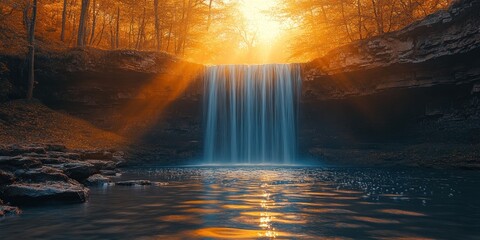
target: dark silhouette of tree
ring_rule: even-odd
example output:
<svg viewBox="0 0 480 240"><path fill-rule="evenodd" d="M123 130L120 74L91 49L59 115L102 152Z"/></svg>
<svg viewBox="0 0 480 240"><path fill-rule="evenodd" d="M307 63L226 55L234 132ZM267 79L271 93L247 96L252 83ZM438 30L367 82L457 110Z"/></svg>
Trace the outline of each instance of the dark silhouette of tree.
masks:
<svg viewBox="0 0 480 240"><path fill-rule="evenodd" d="M28 50L29 48L28 55L28 82L27 95L27 99L30 100L33 98L33 92L35 79L34 76L34 69L35 47L35 32L37 13L37 0L33 0L33 2L31 10L31 20L29 21L28 34L28 45L29 43Z"/></svg>

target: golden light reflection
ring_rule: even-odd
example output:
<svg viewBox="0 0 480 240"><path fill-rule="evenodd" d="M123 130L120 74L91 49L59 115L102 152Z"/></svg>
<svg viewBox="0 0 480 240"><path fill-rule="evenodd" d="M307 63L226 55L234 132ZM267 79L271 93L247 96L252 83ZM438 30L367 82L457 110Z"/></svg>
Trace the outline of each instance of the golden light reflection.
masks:
<svg viewBox="0 0 480 240"><path fill-rule="evenodd" d="M344 214L356 214L356 212L349 210L344 209L328 208L314 208L316 209L308 208L304 208L303 211L311 213L327 213Z"/></svg>
<svg viewBox="0 0 480 240"><path fill-rule="evenodd" d="M403 210L395 209L381 209L377 211L379 212L391 214L397 215L414 216L426 216L425 214L417 212Z"/></svg>
<svg viewBox="0 0 480 240"><path fill-rule="evenodd" d="M220 202L217 200L190 200L188 201L184 201L183 204L217 204Z"/></svg>
<svg viewBox="0 0 480 240"><path fill-rule="evenodd" d="M250 209L255 207L253 206L246 205L234 204L225 204L227 205L222 205L222 208L229 209Z"/></svg>
<svg viewBox="0 0 480 240"><path fill-rule="evenodd" d="M403 216L420 217L425 215L419 212L397 209L390 205L369 204L366 199L359 200L359 195L363 195L361 191L347 190L339 190L327 184L318 182L307 184L290 181L299 177L285 172L280 173L273 171L261 171L254 176L247 171L242 172L229 172L218 177L229 184L211 184L219 191L224 194L210 194L210 181L205 181L204 190L197 196L184 195L183 199L176 201L183 207L177 211L158 219L174 227L174 223L184 222L195 225L196 230L188 229L179 229L177 233L185 239L334 239L350 239L340 236L345 233L349 235L352 231L366 233L358 236L366 238L378 238L384 236L397 236L393 233L369 232L376 227L380 229L406 226ZM334 236L323 236L333 232ZM314 231L310 226L318 227Z"/></svg>
<svg viewBox="0 0 480 240"><path fill-rule="evenodd" d="M258 230L247 229L233 228L227 228L213 227L211 228L204 228L194 231L193 234L196 237L208 238L227 239L250 239L263 238L268 237L266 238L283 237L297 237L299 236L290 233L282 232L278 232L273 233L272 231Z"/></svg>
<svg viewBox="0 0 480 240"><path fill-rule="evenodd" d="M219 209L207 208L190 208L182 210L184 212L190 213L205 214L209 214L218 213L222 210Z"/></svg>
<svg viewBox="0 0 480 240"><path fill-rule="evenodd" d="M197 224L201 224L203 223L202 219L192 215L180 215L174 214L172 215L167 215L159 217L156 219L163 222L178 223L184 223Z"/></svg>
<svg viewBox="0 0 480 240"><path fill-rule="evenodd" d="M352 219L365 222L371 223L388 224L396 224L400 223L399 221L395 220L379 218L370 217L362 216L353 216Z"/></svg>

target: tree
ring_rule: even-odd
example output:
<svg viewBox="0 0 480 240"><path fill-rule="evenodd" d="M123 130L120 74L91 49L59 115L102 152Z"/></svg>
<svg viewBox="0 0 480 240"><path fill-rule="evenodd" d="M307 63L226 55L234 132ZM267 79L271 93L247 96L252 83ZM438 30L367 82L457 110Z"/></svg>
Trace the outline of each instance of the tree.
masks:
<svg viewBox="0 0 480 240"><path fill-rule="evenodd" d="M78 27L77 43L77 47L85 47L86 41L85 41L87 25L86 23L88 12L90 0L82 0L81 10L80 19Z"/></svg>
<svg viewBox="0 0 480 240"><path fill-rule="evenodd" d="M160 26L160 22L158 9L159 7L158 0L154 0L154 9L155 27L155 34L156 46L156 50L159 51L161 50L161 38L160 34L161 34Z"/></svg>
<svg viewBox="0 0 480 240"><path fill-rule="evenodd" d="M95 36L95 32L97 21L98 10L96 10L97 7L96 0L93 0L93 6L92 10L93 16L91 32L89 43L91 45L93 44L94 36Z"/></svg>
<svg viewBox="0 0 480 240"><path fill-rule="evenodd" d="M334 48L348 43L354 41L390 32L395 31L431 13L448 6L450 0L370 0L368 1L356 0L285 0L280 2L279 8L274 11L274 14L279 15L286 21L293 21L292 27L288 33L293 38L289 41L293 59L297 61L307 60L318 56L324 54Z"/></svg>
<svg viewBox="0 0 480 240"><path fill-rule="evenodd" d="M63 43L65 40L65 30L67 18L67 0L63 0L63 4L62 17L61 36L60 38Z"/></svg>
<svg viewBox="0 0 480 240"><path fill-rule="evenodd" d="M31 19L29 22L28 33L28 50L29 48L28 55L28 78L27 99L30 100L33 98L34 80L35 82L34 75L34 67L35 45L35 28L36 24L37 8L37 0L33 0Z"/></svg>

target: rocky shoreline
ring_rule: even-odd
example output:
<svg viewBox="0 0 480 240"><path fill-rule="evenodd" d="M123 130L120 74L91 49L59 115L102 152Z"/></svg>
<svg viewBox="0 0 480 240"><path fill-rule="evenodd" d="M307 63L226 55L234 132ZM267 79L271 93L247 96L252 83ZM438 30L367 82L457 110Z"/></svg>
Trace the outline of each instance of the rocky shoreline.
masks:
<svg viewBox="0 0 480 240"><path fill-rule="evenodd" d="M119 175L119 167L125 163L125 155L122 151L110 150L81 150L67 149L64 145L46 144L35 144L33 145L16 145L0 146L0 217L5 215L18 214L22 211L18 208L12 206L35 205L54 203L82 203L88 200L89 194L89 186L111 183L111 178ZM146 181L140 185L148 185L148 181Z"/></svg>

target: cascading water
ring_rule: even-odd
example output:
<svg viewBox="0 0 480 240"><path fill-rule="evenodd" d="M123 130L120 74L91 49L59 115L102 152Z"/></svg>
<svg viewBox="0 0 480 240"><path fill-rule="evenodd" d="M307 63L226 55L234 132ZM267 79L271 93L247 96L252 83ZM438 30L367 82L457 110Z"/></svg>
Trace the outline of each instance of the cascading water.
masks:
<svg viewBox="0 0 480 240"><path fill-rule="evenodd" d="M301 75L300 66L295 64L272 64L268 65L224 65L207 67L205 75L204 102L204 122L205 126L204 149L204 155L207 163L237 164L287 164L292 163L296 156L296 128L298 103L301 87Z"/></svg>

